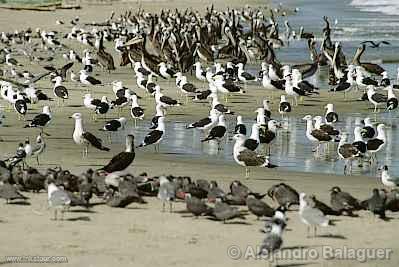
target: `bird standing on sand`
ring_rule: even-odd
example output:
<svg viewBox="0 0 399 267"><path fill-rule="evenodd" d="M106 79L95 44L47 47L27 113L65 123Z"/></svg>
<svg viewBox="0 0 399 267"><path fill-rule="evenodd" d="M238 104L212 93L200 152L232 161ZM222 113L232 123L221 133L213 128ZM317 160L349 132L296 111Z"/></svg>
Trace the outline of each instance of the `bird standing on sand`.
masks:
<svg viewBox="0 0 399 267"><path fill-rule="evenodd" d="M54 220L57 220L57 213L59 209L61 213L61 220L63 220L64 213L67 208L69 208L70 204L71 204L71 200L67 193L62 189L58 188L52 181L49 181L48 188L47 187L48 193L48 203L50 207L54 208Z"/></svg>
<svg viewBox="0 0 399 267"><path fill-rule="evenodd" d="M314 237L316 237L317 227L318 226L327 227L329 224L329 220L322 212L322 211L316 208L311 206L306 199L305 200L306 194L304 193L300 193L300 200L299 215L302 222L307 225L307 237L309 237L309 231L310 227L314 227Z"/></svg>
<svg viewBox="0 0 399 267"><path fill-rule="evenodd" d="M89 132L85 131L83 127L82 115L79 113L75 113L69 118L73 118L75 121L75 126L73 134L73 139L76 144L85 146L84 147L83 152L83 157L84 157L88 155L88 149L89 145L93 146L99 150L105 151L109 151L110 149L102 145L102 141Z"/></svg>
<svg viewBox="0 0 399 267"><path fill-rule="evenodd" d="M162 201L162 210L164 213L165 209L165 205L168 201L169 205L169 211L172 212L173 206L173 202L176 197L176 188L174 184L170 181L169 181L167 177L163 176L162 175L159 179L160 184L157 197Z"/></svg>
<svg viewBox="0 0 399 267"><path fill-rule="evenodd" d="M224 138L227 131L227 130L224 117L222 114L219 118L218 125L214 126L210 131L208 135L205 139L201 140L201 142L206 142L212 140L216 140L218 145L218 150L222 150L221 149L220 145L223 138Z"/></svg>
<svg viewBox="0 0 399 267"><path fill-rule="evenodd" d="M50 122L52 117L50 111L50 107L48 106L44 106L43 109L42 113L39 114L34 117L29 124L25 125L25 128L37 128L37 127L41 129L41 133L45 132L44 131L44 127L46 127Z"/></svg>
<svg viewBox="0 0 399 267"><path fill-rule="evenodd" d="M56 97L58 101L58 105L60 105L60 101L61 99L63 103L66 99L70 98L69 97L68 91L65 86L62 85L62 78L61 76L57 76L52 80L56 82L55 83L53 89L54 96Z"/></svg>

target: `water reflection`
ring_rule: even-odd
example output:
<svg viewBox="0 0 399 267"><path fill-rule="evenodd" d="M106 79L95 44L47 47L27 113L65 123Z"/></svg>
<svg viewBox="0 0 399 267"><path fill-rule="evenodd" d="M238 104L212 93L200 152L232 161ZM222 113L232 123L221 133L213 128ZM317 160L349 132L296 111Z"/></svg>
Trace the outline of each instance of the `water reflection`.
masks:
<svg viewBox="0 0 399 267"><path fill-rule="evenodd" d="M281 169L285 170L311 172L337 174L343 174L344 161L337 160L337 155L336 150L338 143L332 143L325 149L326 155L317 159L312 151L312 145L305 135L305 123L301 117L292 117L285 119L284 123L285 127L280 130L272 147L272 162L279 165ZM197 130L189 129L185 128L186 122L166 122L166 135L161 145L161 153L175 154L176 157L207 158L211 159L216 162L222 163L235 164L232 156L233 140L231 140L232 135L231 131L234 129L235 117L229 117L228 122L229 135L223 143L223 151L218 151L216 142L202 143L200 140L204 137L203 133ZM399 132L397 126L398 118L388 114L383 114L378 116L378 122L384 122L387 126L386 131L388 143L384 150L378 154L378 159L380 163L389 165L394 173L399 173L399 164L397 146L399 138ZM341 116L340 121L336 124L336 128L350 133L350 141L353 141L353 130L359 121L366 116L359 114L352 114L348 116ZM149 124L145 122L141 122L137 128L130 128L126 130L135 134L137 142L140 142L149 131L148 128ZM366 164L361 168L354 164L353 174L369 175L374 176L376 173L376 166L371 168ZM244 121L249 132L251 128L252 120ZM123 144L121 139L115 137L114 141ZM259 152L265 152L265 147L258 147ZM145 150L152 151L154 147L149 147Z"/></svg>

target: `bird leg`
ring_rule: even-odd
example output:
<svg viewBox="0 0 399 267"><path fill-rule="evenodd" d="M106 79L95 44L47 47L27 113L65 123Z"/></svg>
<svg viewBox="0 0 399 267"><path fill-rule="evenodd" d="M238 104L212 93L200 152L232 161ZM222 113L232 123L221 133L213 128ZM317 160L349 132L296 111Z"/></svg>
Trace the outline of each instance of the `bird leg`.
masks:
<svg viewBox="0 0 399 267"><path fill-rule="evenodd" d="M318 227L314 226L314 237L318 236L317 235L317 228Z"/></svg>
<svg viewBox="0 0 399 267"><path fill-rule="evenodd" d="M162 206L162 212L165 212L165 201L163 201Z"/></svg>
<svg viewBox="0 0 399 267"><path fill-rule="evenodd" d="M39 156L36 157L37 165L40 165L39 160Z"/></svg>
<svg viewBox="0 0 399 267"><path fill-rule="evenodd" d="M134 126L136 129L137 125L137 120L138 119L134 118Z"/></svg>
<svg viewBox="0 0 399 267"><path fill-rule="evenodd" d="M54 212L54 220L57 220L57 209L55 209Z"/></svg>
<svg viewBox="0 0 399 267"><path fill-rule="evenodd" d="M172 213L173 211L173 204L171 200L169 203L169 212Z"/></svg>
<svg viewBox="0 0 399 267"><path fill-rule="evenodd" d="M245 169L245 178L247 178L248 179L250 175L250 170L247 166Z"/></svg>
<svg viewBox="0 0 399 267"><path fill-rule="evenodd" d="M310 226L307 226L307 238L311 237L310 236L309 234L310 230Z"/></svg>

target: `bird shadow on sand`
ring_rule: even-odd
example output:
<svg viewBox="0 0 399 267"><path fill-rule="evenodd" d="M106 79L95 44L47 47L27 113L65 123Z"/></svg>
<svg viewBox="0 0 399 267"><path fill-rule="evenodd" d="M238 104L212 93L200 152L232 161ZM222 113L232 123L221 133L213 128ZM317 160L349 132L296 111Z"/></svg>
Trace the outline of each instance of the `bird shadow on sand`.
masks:
<svg viewBox="0 0 399 267"><path fill-rule="evenodd" d="M26 206L30 206L31 204L31 203L24 201L12 201L14 202L10 202L6 205L15 205Z"/></svg>
<svg viewBox="0 0 399 267"><path fill-rule="evenodd" d="M300 104L301 106L308 107L313 107L317 105L315 104Z"/></svg>
<svg viewBox="0 0 399 267"><path fill-rule="evenodd" d="M226 222L221 221L216 218L212 217L207 217L206 219L211 221L215 221L219 222L223 224L230 225L252 225L252 224L246 221L224 221Z"/></svg>
<svg viewBox="0 0 399 267"><path fill-rule="evenodd" d="M66 105L66 107L78 108L83 107L83 105L75 104L74 105L72 104L70 105Z"/></svg>
<svg viewBox="0 0 399 267"><path fill-rule="evenodd" d="M312 246L308 246L307 245L303 246L291 246L283 247L280 249L281 251L288 250L298 250L312 248Z"/></svg>
<svg viewBox="0 0 399 267"><path fill-rule="evenodd" d="M69 218L65 219L65 221L91 221L90 217L86 216L81 216L77 217Z"/></svg>
<svg viewBox="0 0 399 267"><path fill-rule="evenodd" d="M67 211L70 213L97 213L96 211L88 209L84 209L80 208L81 209L75 209Z"/></svg>
<svg viewBox="0 0 399 267"><path fill-rule="evenodd" d="M284 179L276 178L266 178L268 179L262 178L250 178L251 180L266 181L279 181L283 182L287 180Z"/></svg>
<svg viewBox="0 0 399 267"><path fill-rule="evenodd" d="M126 207L125 209L136 210L145 210L149 209L145 207L133 206L128 206L130 207Z"/></svg>
<svg viewBox="0 0 399 267"><path fill-rule="evenodd" d="M252 102L246 101L232 101L229 103L238 104L247 104Z"/></svg>
<svg viewBox="0 0 399 267"><path fill-rule="evenodd" d="M337 234L323 234L321 235L316 235L315 238L324 238L337 239L346 240L347 238L345 236Z"/></svg>

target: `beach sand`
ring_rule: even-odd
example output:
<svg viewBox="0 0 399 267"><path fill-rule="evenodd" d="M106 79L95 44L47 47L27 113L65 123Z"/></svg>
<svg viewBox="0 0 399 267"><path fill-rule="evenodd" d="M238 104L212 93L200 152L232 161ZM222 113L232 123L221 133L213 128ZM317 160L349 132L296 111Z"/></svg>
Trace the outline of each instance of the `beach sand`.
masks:
<svg viewBox="0 0 399 267"><path fill-rule="evenodd" d="M244 222L239 220L226 224L201 218L196 220L184 212L185 203L176 203L174 213L161 213L161 202L154 198L146 198L148 205L132 204L124 209L116 209L103 205L96 205L88 212L75 208L65 215L66 221L51 221L52 212L45 210L47 194L27 193L31 206L0 205L0 257L21 255L66 256L69 262L59 266L189 266L268 266L264 261L244 258L233 260L227 253L229 246L238 246L244 254L247 246L254 248L261 243L264 235L258 231L265 224L249 214ZM286 250L301 249L316 250L320 257L313 259L279 261L286 266L312 265L317 266L397 266L399 262L396 228L399 227L398 215L387 213L392 220L387 222L374 218L369 212L360 212L358 218L340 217L334 218L336 226L319 229L320 238L306 239L306 228L300 221L296 210L288 214L288 230L284 235L284 246ZM216 162L211 158L200 158L178 157L163 150L161 144L161 153L155 154L152 148L138 150L131 172L136 175L146 171L150 175L170 174L190 176L194 179L217 180L225 190L230 182L237 179L241 180L256 192L265 192L272 185L281 182L289 183L300 192L313 193L320 199L329 203L329 189L336 184L360 199L368 197L372 188L381 186L378 178L355 176L349 177L310 173L299 173L256 168L252 169L250 179L244 180L244 169L233 162L225 163ZM94 123L90 119L91 115L83 106L82 97L86 89L71 82L65 82L72 98L60 109L52 101L53 121L46 131L52 135L46 139L48 149L41 160L44 164L39 166L40 170L60 165L76 174L106 164L112 156L124 149L123 145L112 144L109 154L90 150L89 157L81 160L81 148L72 142L73 121L67 117L80 111L84 117L85 128L106 140L105 135L97 131L104 123L103 118ZM32 12L0 10L0 24L3 31L30 27L35 28L67 30L66 26L55 26L56 18L68 21L78 14L83 22L102 21L115 9L117 15L127 7L121 4L109 6L85 6L79 11L64 10L55 12ZM361 248L388 248L393 250L390 260L361 262L354 260L324 259L321 254L323 246ZM0 142L1 155L13 155L18 143L30 137L33 141L39 130L22 128L27 122L17 120L14 112L6 114L6 127L0 128L0 134L6 142ZM318 97L307 99L293 111L296 117L311 113L324 113L324 104L333 101L340 114L354 112L354 102L361 94L352 94L349 101L343 101L343 94L331 95L324 90ZM232 97L227 104L233 110L247 118L253 118L255 108L268 93L258 85L248 85L246 94ZM188 104L168 110L167 123L176 120L188 122L207 116L209 104ZM145 96L137 87L130 67L119 68L111 75L97 70L98 78L107 83L117 79L124 81L124 85L135 90L139 95ZM210 1L195 1L150 2L142 1L143 9L154 11L166 7L203 9ZM158 81L166 94L184 101L177 93L173 82ZM112 96L111 85L90 88L95 97ZM140 124L147 123L153 114L153 99L146 97L139 102L146 108L146 120ZM38 83L38 87L52 97L52 91L48 79ZM356 111L366 111L371 107L366 103L356 103ZM39 66L29 64L23 67L37 73L44 71ZM27 119L41 111L41 104L28 114ZM275 114L279 96L276 91L272 106ZM0 258L0 263L6 266L22 266L4 262L6 258ZM241 6L241 1L229 1L229 6ZM216 1L216 8L224 8L223 1ZM247 1L248 4L264 4L264 1ZM107 119L114 118L118 115L113 111ZM131 118L126 108L123 116ZM58 60L55 65L63 65L64 61ZM40 266L53 266L56 264L40 264ZM132 7L137 8L138 4L134 3ZM119 57L115 62L119 66ZM268 204L274 204L267 198ZM115 51L109 46L108 51ZM201 88L201 83L195 82ZM36 166L32 159L31 164Z"/></svg>

